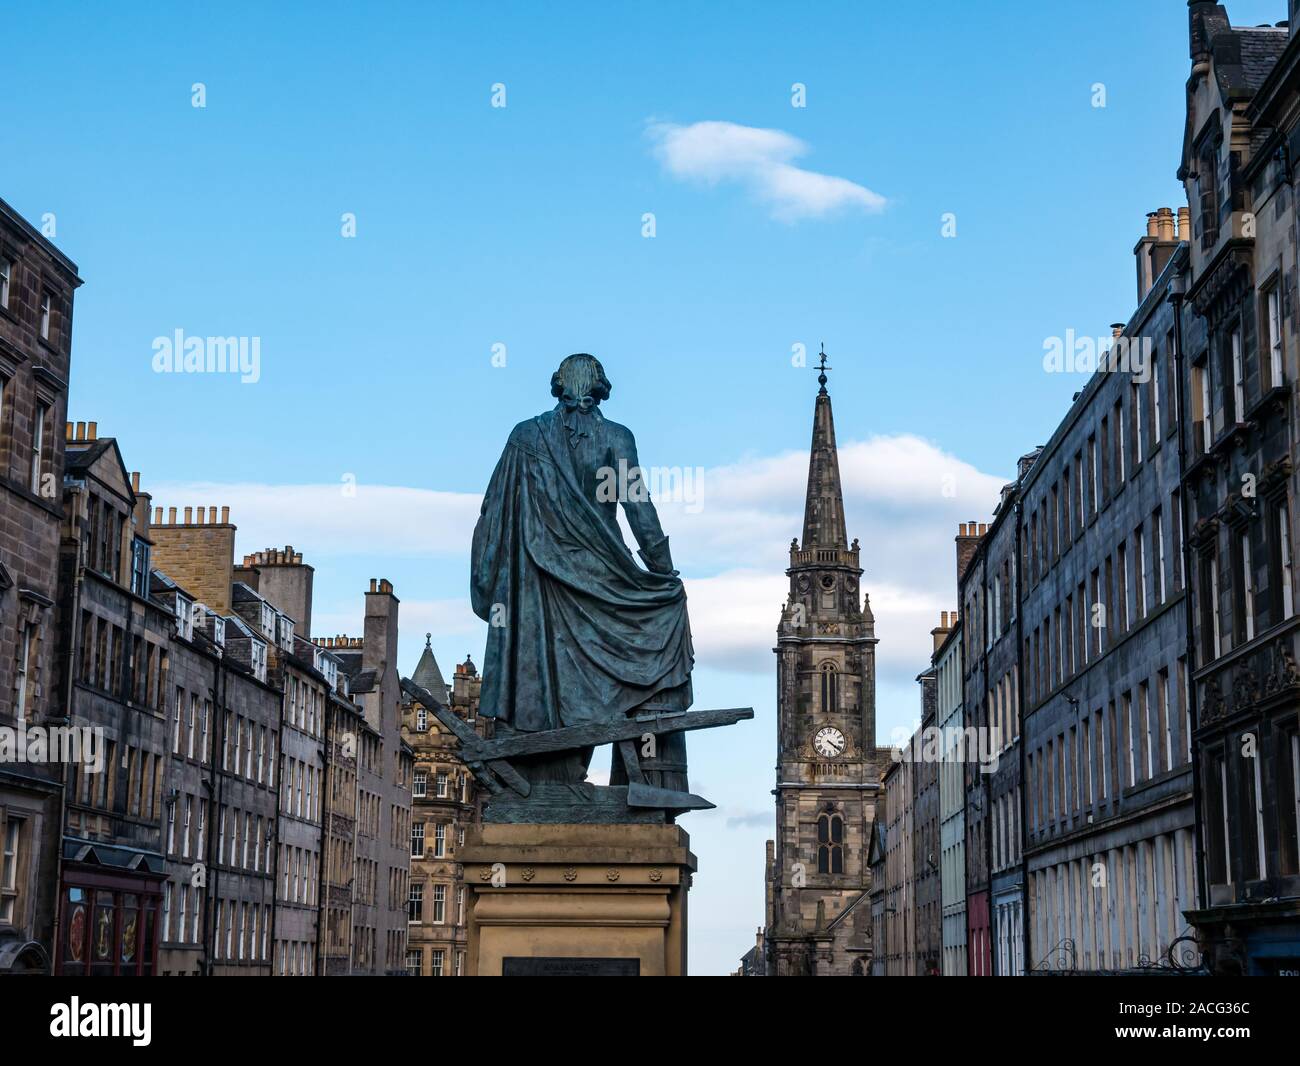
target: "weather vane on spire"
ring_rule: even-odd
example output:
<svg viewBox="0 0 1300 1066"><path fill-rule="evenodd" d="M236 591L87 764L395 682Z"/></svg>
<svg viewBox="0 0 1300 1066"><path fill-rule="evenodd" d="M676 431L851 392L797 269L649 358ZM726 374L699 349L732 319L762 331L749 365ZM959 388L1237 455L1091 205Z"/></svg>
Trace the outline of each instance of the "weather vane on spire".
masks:
<svg viewBox="0 0 1300 1066"><path fill-rule="evenodd" d="M826 364L826 354L824 350L824 342L822 342L819 357L820 357L818 382L820 386L819 393L826 393L826 389L827 379L825 371L832 368Z"/></svg>

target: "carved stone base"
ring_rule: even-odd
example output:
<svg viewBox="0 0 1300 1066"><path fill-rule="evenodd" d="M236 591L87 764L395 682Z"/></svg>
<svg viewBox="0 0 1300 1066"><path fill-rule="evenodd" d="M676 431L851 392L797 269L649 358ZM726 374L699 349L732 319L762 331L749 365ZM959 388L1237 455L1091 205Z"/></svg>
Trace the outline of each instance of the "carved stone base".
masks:
<svg viewBox="0 0 1300 1066"><path fill-rule="evenodd" d="M675 825L489 824L468 829L460 854L468 895L468 975L582 975L684 976L686 972L687 894L697 863L685 831Z"/></svg>
<svg viewBox="0 0 1300 1066"><path fill-rule="evenodd" d="M541 782L533 785L530 795L527 799L509 791L486 798L483 816L485 822L508 824L648 823L661 825L671 821L671 815L661 809L632 809L627 805L627 786L600 786L587 783L569 784L554 782Z"/></svg>

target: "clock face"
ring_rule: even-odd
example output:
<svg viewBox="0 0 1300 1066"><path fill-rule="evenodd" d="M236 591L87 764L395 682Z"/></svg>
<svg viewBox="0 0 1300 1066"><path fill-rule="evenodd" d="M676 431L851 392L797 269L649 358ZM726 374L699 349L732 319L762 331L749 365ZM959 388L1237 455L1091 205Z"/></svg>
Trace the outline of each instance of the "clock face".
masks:
<svg viewBox="0 0 1300 1066"><path fill-rule="evenodd" d="M813 739L813 746L816 752L825 757L839 756L846 750L846 740L844 735L838 728L827 726L818 730Z"/></svg>

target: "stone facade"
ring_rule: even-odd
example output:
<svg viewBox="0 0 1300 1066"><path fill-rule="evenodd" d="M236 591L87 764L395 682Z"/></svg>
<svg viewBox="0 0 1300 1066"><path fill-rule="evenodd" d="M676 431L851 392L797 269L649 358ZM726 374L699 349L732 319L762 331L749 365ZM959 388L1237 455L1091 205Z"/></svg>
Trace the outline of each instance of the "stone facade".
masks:
<svg viewBox="0 0 1300 1066"><path fill-rule="evenodd" d="M939 773L938 748L932 754L930 740L936 726L937 698L937 676L932 667L917 678L921 691L921 727L911 746L914 762L911 772L912 831L910 838L912 849L914 923L911 974L918 976L936 976L940 974L942 933L939 852ZM937 628L931 633L937 643L946 635L946 631Z"/></svg>
<svg viewBox="0 0 1300 1066"><path fill-rule="evenodd" d="M936 679L936 723L943 741L943 760L939 768L939 799L941 939L941 972L943 976L965 976L967 971L967 946L965 856L965 790L963 749L959 739L964 728L961 646L961 624L955 612L944 612L937 634L942 633L933 660Z"/></svg>
<svg viewBox="0 0 1300 1066"><path fill-rule="evenodd" d="M477 783L458 755L459 742L433 715L432 710L404 695L402 734L412 750L414 762L410 886L408 908L407 972L414 976L465 976L468 932L464 870L458 855L468 829L482 823L482 800ZM412 679L463 720L481 736L489 735L492 720L478 714L481 680L470 658L456 667L452 687L445 684L428 640Z"/></svg>
<svg viewBox="0 0 1300 1066"><path fill-rule="evenodd" d="M866 899L870 881L867 852L881 765L888 757L875 745L875 634L869 601L861 591L858 541L847 541L831 404L823 375L815 409L802 546L792 541L789 566L790 592L778 628L776 838L768 871L771 900L769 922L764 938L770 976L864 974L870 969L871 923Z"/></svg>
<svg viewBox="0 0 1300 1066"><path fill-rule="evenodd" d="M353 944L353 921L358 849L359 781L358 739L368 728L360 708L344 695L346 677L339 671L344 683L331 692L326 707L326 790L322 826L321 922L317 952L318 973L328 977L354 973ZM340 667L341 663L331 651L337 638L327 638L314 642L324 647Z"/></svg>
<svg viewBox="0 0 1300 1066"><path fill-rule="evenodd" d="M364 637L336 637L324 645L338 657L350 694L363 713L355 734L357 811L352 841L354 880L351 893L349 973L399 975L407 972L407 919L409 896L413 753L401 735L402 709L400 682L396 667L399 601L387 579L372 579L365 597Z"/></svg>
<svg viewBox="0 0 1300 1066"><path fill-rule="evenodd" d="M56 608L65 452L60 429L66 418L74 292L81 283L76 266L6 203L0 199L0 728L23 730L62 719L65 705L56 675ZM63 766L49 763L0 759L0 973L50 973L54 950Z"/></svg>
<svg viewBox="0 0 1300 1066"><path fill-rule="evenodd" d="M162 826L168 795L164 782L169 762L167 741L172 613L149 598L149 506L111 438L98 438L92 428L67 426L63 532L60 551L59 628L60 678L72 726L93 730L105 747L102 773L85 765L66 775L56 972L73 975L153 974L157 972L161 910L167 869Z"/></svg>
<svg viewBox="0 0 1300 1066"><path fill-rule="evenodd" d="M976 752L966 752L968 881L980 887L981 897L973 907L968 897L968 971L974 975L1018 975L1024 970L1024 885L1021 864L1021 729L1019 597L1019 547L1023 531L1018 504L1021 482L1036 459L1030 454L1018 462L1018 481L1004 487L991 525L968 523L963 534L979 538L958 583L963 622L964 722L975 731ZM990 757L981 762L980 752Z"/></svg>
<svg viewBox="0 0 1300 1066"><path fill-rule="evenodd" d="M1191 753L1201 795L1199 837L1203 877L1199 906L1189 914L1208 967L1217 974L1293 974L1300 965L1300 833L1297 804L1300 625L1296 613L1296 381L1300 379L1300 329L1297 324L1297 155L1300 150L1300 41L1293 3L1290 27L1232 27L1221 5L1196 1L1189 6L1190 78L1181 172L1191 205L1180 383L1186 403L1181 407L1190 607L1191 698L1196 732Z"/></svg>
<svg viewBox="0 0 1300 1066"><path fill-rule="evenodd" d="M1150 216L1147 236L1138 242L1139 304L1129 322L1115 325L1110 357L1081 393L1022 481L1022 647L1026 792L1024 832L1034 970L1111 971L1138 969L1160 958L1187 926L1182 916L1195 897L1183 586L1174 359L1175 312L1167 292L1185 262L1171 210Z"/></svg>
<svg viewBox="0 0 1300 1066"><path fill-rule="evenodd" d="M914 882L912 835L912 761L902 757L888 766L881 778L881 788L877 798L870 850L872 879L871 896L873 956L870 972L872 976L910 976L915 970L915 928L916 914L911 895Z"/></svg>

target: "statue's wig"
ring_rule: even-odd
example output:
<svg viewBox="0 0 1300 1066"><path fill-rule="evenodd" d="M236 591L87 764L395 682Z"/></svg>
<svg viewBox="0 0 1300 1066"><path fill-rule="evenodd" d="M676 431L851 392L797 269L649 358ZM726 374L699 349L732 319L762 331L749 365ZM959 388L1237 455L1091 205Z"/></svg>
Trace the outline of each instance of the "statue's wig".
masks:
<svg viewBox="0 0 1300 1066"><path fill-rule="evenodd" d="M551 396L579 404L585 397L597 404L611 395L612 387L599 360L590 354L580 353L566 357L552 376L551 383Z"/></svg>

